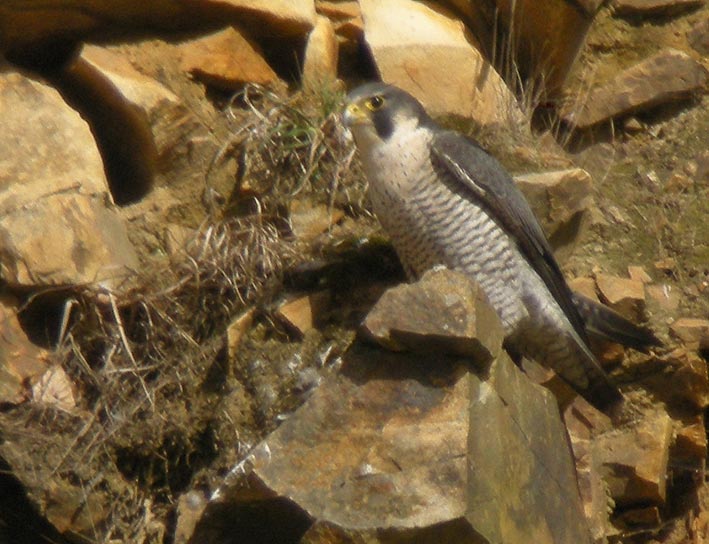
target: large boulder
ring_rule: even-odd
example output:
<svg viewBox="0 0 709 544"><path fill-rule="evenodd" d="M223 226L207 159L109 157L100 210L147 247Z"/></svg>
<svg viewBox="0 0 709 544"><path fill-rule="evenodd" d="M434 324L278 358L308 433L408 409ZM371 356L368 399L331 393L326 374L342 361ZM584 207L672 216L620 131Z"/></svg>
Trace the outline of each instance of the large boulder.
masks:
<svg viewBox="0 0 709 544"><path fill-rule="evenodd" d="M10 284L28 286L45 284L54 285L104 283L110 285L128 270L137 266L136 256L128 240L126 227L110 205L102 161L89 128L77 112L68 107L56 91L44 84L15 73L5 73L0 78L0 101L3 105L3 114L0 120L0 253L0 280Z"/></svg>
<svg viewBox="0 0 709 544"><path fill-rule="evenodd" d="M406 0L362 0L360 4L364 23L364 36L382 80L400 87L414 95L432 114L453 114L471 118L483 125L504 122L510 119L522 119L514 97L498 74L476 46L476 40L455 15L441 6L431 3Z"/></svg>

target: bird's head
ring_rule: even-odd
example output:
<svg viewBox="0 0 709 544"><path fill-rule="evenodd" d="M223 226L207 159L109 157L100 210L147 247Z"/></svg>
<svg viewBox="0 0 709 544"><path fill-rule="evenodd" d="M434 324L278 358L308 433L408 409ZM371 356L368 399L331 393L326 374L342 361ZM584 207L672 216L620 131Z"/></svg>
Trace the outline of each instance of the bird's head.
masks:
<svg viewBox="0 0 709 544"><path fill-rule="evenodd" d="M423 107L413 96L394 86L377 82L365 84L356 88L347 96L343 119L344 123L351 131L360 150L365 151L375 145L387 141L400 130L412 130L422 125L429 123L430 119Z"/></svg>

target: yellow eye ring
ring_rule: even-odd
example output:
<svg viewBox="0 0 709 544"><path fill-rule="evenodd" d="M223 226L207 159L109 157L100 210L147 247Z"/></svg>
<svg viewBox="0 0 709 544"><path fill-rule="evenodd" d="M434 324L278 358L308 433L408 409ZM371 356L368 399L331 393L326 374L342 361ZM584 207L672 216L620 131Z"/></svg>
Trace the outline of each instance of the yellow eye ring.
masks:
<svg viewBox="0 0 709 544"><path fill-rule="evenodd" d="M368 100L366 103L367 108L373 111L380 109L384 105L385 100L382 96L376 95Z"/></svg>

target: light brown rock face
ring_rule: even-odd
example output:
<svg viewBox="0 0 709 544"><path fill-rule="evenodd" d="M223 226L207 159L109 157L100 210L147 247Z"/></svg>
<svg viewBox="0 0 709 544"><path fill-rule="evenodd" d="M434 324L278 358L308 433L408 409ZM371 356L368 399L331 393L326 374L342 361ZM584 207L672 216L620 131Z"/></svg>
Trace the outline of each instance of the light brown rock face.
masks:
<svg viewBox="0 0 709 544"><path fill-rule="evenodd" d="M233 27L228 28L183 44L181 68L209 84L227 90L236 90L248 82L266 85L275 81L278 77L265 60L258 46L249 40Z"/></svg>
<svg viewBox="0 0 709 544"><path fill-rule="evenodd" d="M501 338L496 331L492 336L480 320L480 342L498 354L484 379L470 370L483 361L449 356L442 353L393 353L357 342L344 357L342 371L322 384L298 411L262 442L233 472L207 509L191 541L199 542L248 534L244 515L281 515L281 528L258 528L261 539L270 534L272 541L296 541L309 543L386 542L528 543L531 535L536 543L590 542L582 512L569 447L553 395L529 381L500 349ZM423 291L409 300L434 301L432 275L441 300L448 295L446 282L461 281L474 297L473 282L441 269L410 288ZM386 330L396 329L403 322L420 324L442 318L438 331L450 323L446 308L435 303L427 307L417 303L405 310L412 314L423 311L427 316L414 318L391 315L392 322L381 326ZM494 331L500 328L499 322L491 324ZM473 307L481 311L482 300ZM291 526L290 533L277 532ZM454 326L453 345L457 337Z"/></svg>
<svg viewBox="0 0 709 544"><path fill-rule="evenodd" d="M564 121L573 126L582 129L624 115L688 97L691 93L705 85L708 79L707 69L684 52L670 49L649 58L621 73L613 79L591 90L584 104L579 107L568 107L561 112Z"/></svg>
<svg viewBox="0 0 709 544"><path fill-rule="evenodd" d="M317 91L332 85L337 78L338 58L338 43L333 24L327 17L318 15L314 29L310 32L306 46L302 77L302 83L304 87Z"/></svg>
<svg viewBox="0 0 709 544"><path fill-rule="evenodd" d="M532 77L537 84L542 84L549 93L553 94L559 91L571 69L584 43L586 35L595 14L602 2L598 0L518 0L513 2L509 0L448 0L444 3L452 6L460 13L477 38L484 44L488 58L496 51L496 57L508 66L508 71L521 70L522 77ZM513 46L500 52L499 47L494 45L495 34L511 31ZM508 79L516 77L515 73L503 74Z"/></svg>
<svg viewBox="0 0 709 544"><path fill-rule="evenodd" d="M597 285L603 300L614 310L629 319L636 320L641 319L643 315L645 307L645 294L644 285L641 281L604 274L599 273L596 277Z"/></svg>
<svg viewBox="0 0 709 544"><path fill-rule="evenodd" d="M593 203L593 180L585 170L578 168L564 170L515 176L515 182L524 194L553 246L556 251L570 252L581 235L586 221L589 217Z"/></svg>
<svg viewBox="0 0 709 544"><path fill-rule="evenodd" d="M444 269L428 271L416 284L398 286L387 291L369 313L363 324L365 334L387 348L392 350L429 351L470 357L485 364L498 355L504 334L497 317L479 286L472 284L464 275Z"/></svg>
<svg viewBox="0 0 709 544"><path fill-rule="evenodd" d="M315 10L313 0L198 0L190 2L177 2L170 0L141 1L137 0L114 0L102 2L83 0L68 2L60 0L8 0L0 4L0 49L21 49L39 44L50 44L59 40L82 40L89 36L105 38L106 31L128 35L143 35L146 28L166 30L204 27L216 23L248 23L255 31L280 36L303 36L315 25Z"/></svg>
<svg viewBox="0 0 709 544"><path fill-rule="evenodd" d="M85 284L108 281L125 274L127 268L135 267L137 262L124 225L112 209L106 207L107 189L101 160L88 127L76 112L67 106L53 89L17 74L7 73L0 79L0 100L4 112L0 121L0 264L0 278L12 284L33 285Z"/></svg>
<svg viewBox="0 0 709 544"><path fill-rule="evenodd" d="M370 49L382 80L398 86L414 95L432 114L455 114L472 118L482 124L491 124L508 118L519 119L521 114L511 93L499 76L475 46L475 39L452 13L431 3L402 0L362 0L360 4L364 21L365 40Z"/></svg>

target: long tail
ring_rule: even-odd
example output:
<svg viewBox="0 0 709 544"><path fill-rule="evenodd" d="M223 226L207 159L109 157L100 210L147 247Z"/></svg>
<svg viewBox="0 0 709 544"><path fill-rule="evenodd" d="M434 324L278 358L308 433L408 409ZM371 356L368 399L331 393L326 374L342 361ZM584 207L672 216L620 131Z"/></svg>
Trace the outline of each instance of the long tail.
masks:
<svg viewBox="0 0 709 544"><path fill-rule="evenodd" d="M615 342L642 352L646 353L650 347L664 345L650 329L634 324L610 308L578 293L573 293L573 301L585 324L586 331L590 337Z"/></svg>

